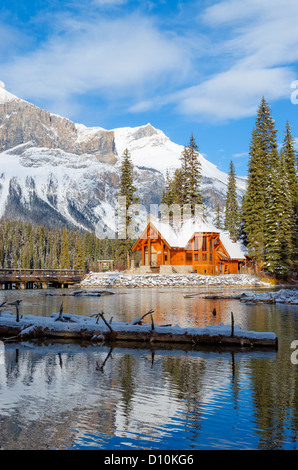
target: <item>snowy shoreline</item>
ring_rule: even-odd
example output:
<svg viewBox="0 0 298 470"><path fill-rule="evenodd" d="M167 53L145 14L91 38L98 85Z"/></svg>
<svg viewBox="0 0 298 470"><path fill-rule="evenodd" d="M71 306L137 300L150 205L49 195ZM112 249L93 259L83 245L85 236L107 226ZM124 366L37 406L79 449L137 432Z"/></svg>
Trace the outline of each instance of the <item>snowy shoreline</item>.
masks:
<svg viewBox="0 0 298 470"><path fill-rule="evenodd" d="M213 276L194 274L135 274L112 272L103 273L93 272L89 273L79 285L79 287L115 287L133 288L141 287L145 288L160 287L234 287L260 287L269 285L258 278L258 277L246 274L232 274Z"/></svg>

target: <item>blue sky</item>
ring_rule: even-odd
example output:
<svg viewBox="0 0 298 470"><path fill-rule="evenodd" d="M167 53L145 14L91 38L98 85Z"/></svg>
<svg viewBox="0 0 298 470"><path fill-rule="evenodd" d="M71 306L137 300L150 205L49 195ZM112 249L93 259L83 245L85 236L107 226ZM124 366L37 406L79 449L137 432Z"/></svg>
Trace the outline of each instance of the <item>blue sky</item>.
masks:
<svg viewBox="0 0 298 470"><path fill-rule="evenodd" d="M113 0L27 0L2 0L0 8L0 78L5 84L8 91L43 108L89 126L99 126L108 129L127 126L133 127L149 123L163 131L174 142L187 146L192 132L202 154L226 172L232 159L239 176L246 175L249 145L259 103L263 95L269 104L278 130L278 141L282 142L286 121L289 120L298 147L298 29L298 0L185 0L181 1Z"/></svg>

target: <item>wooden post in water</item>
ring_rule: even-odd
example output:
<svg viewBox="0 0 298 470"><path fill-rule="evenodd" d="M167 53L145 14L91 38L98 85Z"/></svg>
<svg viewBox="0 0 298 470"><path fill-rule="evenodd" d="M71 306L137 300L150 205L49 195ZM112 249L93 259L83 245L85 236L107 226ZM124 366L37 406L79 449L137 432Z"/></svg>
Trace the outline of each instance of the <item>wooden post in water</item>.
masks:
<svg viewBox="0 0 298 470"><path fill-rule="evenodd" d="M235 336L234 335L234 316L232 311L231 313L231 337Z"/></svg>
<svg viewBox="0 0 298 470"><path fill-rule="evenodd" d="M19 306L22 301L23 300L19 299L17 300L16 300L8 304L9 305L14 305L16 308L16 322L19 322L20 318L19 310Z"/></svg>

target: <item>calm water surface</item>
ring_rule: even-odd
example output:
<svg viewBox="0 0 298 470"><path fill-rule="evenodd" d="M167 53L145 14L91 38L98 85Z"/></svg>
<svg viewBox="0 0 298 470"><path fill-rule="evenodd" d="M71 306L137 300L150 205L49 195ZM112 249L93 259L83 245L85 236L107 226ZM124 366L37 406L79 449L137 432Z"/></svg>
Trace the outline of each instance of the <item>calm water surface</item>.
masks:
<svg viewBox="0 0 298 470"><path fill-rule="evenodd" d="M50 290L0 291L0 302L23 298L21 313L47 316L59 310L62 300L65 312L88 315L104 311L108 320L112 315L114 320L129 321L153 308L155 323L169 323L173 325L202 327L211 324L230 323L230 312L234 313L235 323L245 329L275 332L279 338L279 351L243 351L180 347L173 348L127 344L112 348L106 345L77 344L64 342L32 343L6 343L0 366L0 445L2 449L94 449L123 450L270 449L297 449L298 429L298 399L297 388L298 366L291 363L291 342L298 339L298 307L289 305L242 304L237 300L210 300L197 297L185 298L186 293L194 292L239 293L249 289L155 289L110 289L115 295L75 298L63 295L71 290ZM217 311L216 318L210 314L215 306Z"/></svg>

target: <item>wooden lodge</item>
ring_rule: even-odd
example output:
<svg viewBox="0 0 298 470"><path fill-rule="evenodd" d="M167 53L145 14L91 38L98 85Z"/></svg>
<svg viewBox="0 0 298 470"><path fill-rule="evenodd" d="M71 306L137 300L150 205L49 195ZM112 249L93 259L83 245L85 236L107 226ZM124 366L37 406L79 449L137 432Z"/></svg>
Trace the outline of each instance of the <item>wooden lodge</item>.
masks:
<svg viewBox="0 0 298 470"><path fill-rule="evenodd" d="M221 274L236 274L241 272L245 272L246 257L239 243L233 241L224 233L212 225L202 220L194 222L190 219L183 223L171 224L164 221L153 219L149 219L146 227L142 234L133 246L133 251L141 251L142 255L142 260L139 272L180 273L185 273L192 272L200 274L212 275Z"/></svg>

